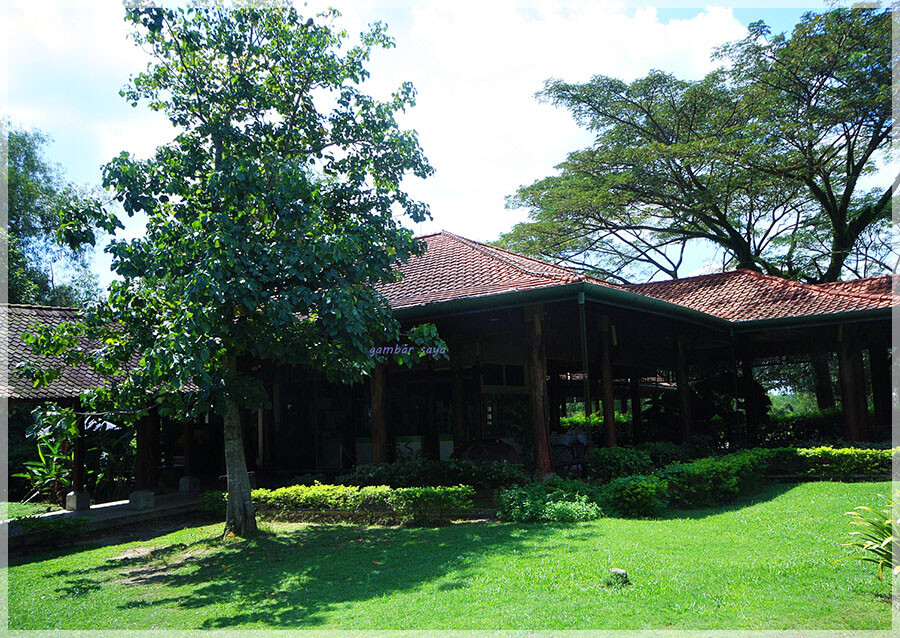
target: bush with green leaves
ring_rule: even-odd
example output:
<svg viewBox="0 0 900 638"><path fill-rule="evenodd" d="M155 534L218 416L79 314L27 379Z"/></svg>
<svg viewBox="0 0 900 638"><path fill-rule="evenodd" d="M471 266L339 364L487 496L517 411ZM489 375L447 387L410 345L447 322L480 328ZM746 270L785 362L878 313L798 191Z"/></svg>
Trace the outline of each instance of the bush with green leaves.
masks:
<svg viewBox="0 0 900 638"><path fill-rule="evenodd" d="M850 522L856 529L850 533L851 540L843 545L859 549L866 553L860 556L845 557L834 562L846 560L857 560L874 563L877 567L877 576L880 581L883 577L883 570L886 565L891 569L893 576L900 576L900 539L894 535L895 526L900 526L900 490L895 490L892 498L886 498L886 507L878 510L865 506L859 506L847 514L853 518Z"/></svg>
<svg viewBox="0 0 900 638"><path fill-rule="evenodd" d="M639 475L633 475L614 479L604 487L602 502L604 510L624 517L650 517L658 515L666 508L668 501L668 484L663 480L655 476Z"/></svg>
<svg viewBox="0 0 900 638"><path fill-rule="evenodd" d="M740 492L757 487L764 479L765 473L771 462L772 454L766 450L747 450L718 457L710 457L699 459L689 463L678 463L670 465L658 472L657 476L668 484L670 503L676 507L689 508L705 507L724 503L737 496Z"/></svg>
<svg viewBox="0 0 900 638"><path fill-rule="evenodd" d="M338 482L347 485L365 486L370 485L387 485L393 487L413 487L470 485L477 488L489 488L526 483L530 479L522 468L506 461L480 462L461 459L449 459L444 461L426 460L407 460L377 465L360 465L351 473L338 478Z"/></svg>
<svg viewBox="0 0 900 638"><path fill-rule="evenodd" d="M857 476L885 478L890 476L893 457L900 459L900 447L892 449L852 448L854 447L838 448L825 446L810 448L774 448L769 451L772 457L771 473L807 476L813 476L828 479L852 478Z"/></svg>
<svg viewBox="0 0 900 638"><path fill-rule="evenodd" d="M603 488L599 484L576 480L556 477L542 483L535 482L520 486L511 486L500 490L497 495L498 517L502 520L522 522L590 520L602 517L603 513L600 503L603 497ZM569 505L558 505L565 502Z"/></svg>
<svg viewBox="0 0 900 638"><path fill-rule="evenodd" d="M633 447L636 449L645 452L650 458L654 468L660 469L673 463L682 462L686 462L694 459L692 448L687 446L667 441L657 441L639 444Z"/></svg>
<svg viewBox="0 0 900 638"><path fill-rule="evenodd" d="M255 510L263 517L279 517L299 512L377 512L391 514L398 522L422 523L429 515L441 519L448 513L471 507L474 489L469 486L437 486L413 488L393 488L384 485L359 487L355 486L323 484L317 482L312 485L297 485L273 489L256 489L251 492ZM201 505L203 511L216 516L225 516L225 492L204 492Z"/></svg>
<svg viewBox="0 0 900 638"><path fill-rule="evenodd" d="M592 449L586 463L586 472L591 479L602 482L608 482L615 478L648 473L652 471L653 465L650 457L646 452L632 448L620 447L597 447Z"/></svg>

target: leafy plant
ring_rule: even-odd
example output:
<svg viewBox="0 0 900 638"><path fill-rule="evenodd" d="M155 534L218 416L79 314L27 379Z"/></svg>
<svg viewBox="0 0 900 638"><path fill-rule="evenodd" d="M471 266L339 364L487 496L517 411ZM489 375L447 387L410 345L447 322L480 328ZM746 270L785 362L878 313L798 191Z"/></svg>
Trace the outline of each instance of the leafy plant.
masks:
<svg viewBox="0 0 900 638"><path fill-rule="evenodd" d="M554 478L544 483L535 482L520 486L513 486L500 490L497 495L498 509L498 516L503 520L522 522L592 520L604 515L600 503L603 496L601 485L572 479Z"/></svg>
<svg viewBox="0 0 900 638"><path fill-rule="evenodd" d="M25 499L26 503L39 496L49 499L56 503L62 504L64 496L71 486L71 475L73 464L73 454L69 440L65 438L57 438L49 435L38 438L37 445L38 460L24 462L25 471L11 475L14 477L27 479L33 492Z"/></svg>
<svg viewBox="0 0 900 638"><path fill-rule="evenodd" d="M635 475L615 479L605 486L603 497L603 504L605 509L623 516L629 516L648 517L657 515L666 508L668 497L668 484L663 480L655 476Z"/></svg>
<svg viewBox="0 0 900 638"><path fill-rule="evenodd" d="M880 581L883 576L883 567L892 566L892 576L900 576L900 539L894 534L894 526L900 525L900 490L895 490L892 498L886 498L887 508L878 510L865 506L859 506L847 514L852 517L850 524L856 527L856 531L850 532L851 541L841 545L858 548L866 553L861 556L850 556L839 559L834 563L846 560L857 560L874 563L877 567L877 576Z"/></svg>
<svg viewBox="0 0 900 638"><path fill-rule="evenodd" d="M636 449L621 447L609 447L607 448L593 448L586 464L587 473L591 478L601 482L608 482L615 478L648 473L654 468L650 457L646 452Z"/></svg>

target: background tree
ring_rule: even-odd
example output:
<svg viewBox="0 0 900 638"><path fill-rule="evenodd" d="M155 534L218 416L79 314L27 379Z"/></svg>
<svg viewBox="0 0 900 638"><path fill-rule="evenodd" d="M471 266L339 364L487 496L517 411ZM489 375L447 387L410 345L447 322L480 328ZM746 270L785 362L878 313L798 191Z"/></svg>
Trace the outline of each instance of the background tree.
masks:
<svg viewBox="0 0 900 638"><path fill-rule="evenodd" d="M121 279L111 284L108 302L88 308L83 325L69 325L55 335L40 332L31 339L38 350L60 352L69 361L85 361L116 376L115 382L84 397L97 409L142 410L153 404L174 415L213 410L223 417L228 488L227 529L245 536L256 531L238 409L266 404L264 388L252 370L254 361L307 366L346 383L361 378L374 364L367 351L380 341L399 337L387 302L372 286L395 278L393 266L420 250L420 244L394 219L397 214L422 222L428 209L402 192L401 179L408 173L424 178L433 172L419 146L415 132L400 130L394 116L415 103L413 86L404 83L386 103L367 96L358 86L369 76L364 66L373 49L394 46L381 23L372 24L357 47L341 47L346 34L333 26L336 10L306 21L293 8L228 10L200 8L177 10L151 8L129 10L126 17L136 28L134 39L153 56L153 62L121 92L130 101L164 111L181 132L150 159L138 160L124 152L104 167L104 186L113 190L127 213L142 211L149 219L144 237L111 241L112 267ZM76 239L90 240L90 231L81 224L98 214L94 209L71 221L66 230ZM99 338L104 348L80 353L75 348L79 334ZM415 344L434 338L433 327L425 326L408 335ZM107 218L102 223L111 229L120 224Z"/></svg>
<svg viewBox="0 0 900 638"><path fill-rule="evenodd" d="M97 278L90 270L91 249L86 245L73 249L60 240L61 219L67 210L84 207L87 201L95 197L95 193L67 181L60 167L49 162L43 152L49 138L39 131L13 128L8 122L2 122L7 144L8 212L8 226L4 231L7 244L9 302L78 307L96 298L99 293Z"/></svg>
<svg viewBox="0 0 900 638"><path fill-rule="evenodd" d="M722 48L717 54L734 61L730 68L713 72L699 82L687 82L657 71L630 84L600 75L581 85L550 80L538 97L570 109L578 122L597 134L593 147L571 153L555 175L519 189L507 205L529 208L530 219L499 239L502 246L561 261L621 281L658 276L679 277L686 248L713 247L724 268L743 267L809 282L835 281L844 273L873 274L890 268L889 205L893 184L873 191L860 188L860 177L875 171L877 160L887 151L890 126L890 10L840 9L821 14L806 14L788 39L783 35L767 40L768 30L763 23L752 24L748 38Z"/></svg>

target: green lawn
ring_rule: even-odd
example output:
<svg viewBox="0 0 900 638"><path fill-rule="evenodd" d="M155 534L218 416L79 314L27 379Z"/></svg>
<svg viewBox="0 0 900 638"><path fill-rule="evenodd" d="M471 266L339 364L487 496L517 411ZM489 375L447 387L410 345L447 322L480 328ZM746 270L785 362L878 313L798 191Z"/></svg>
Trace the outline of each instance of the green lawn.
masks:
<svg viewBox="0 0 900 638"><path fill-rule="evenodd" d="M58 506L44 503L34 503L4 502L0 501L0 520L34 515L61 509Z"/></svg>
<svg viewBox="0 0 900 638"><path fill-rule="evenodd" d="M850 550L839 546L849 529L844 512L859 504L878 505L891 486L885 483L775 485L755 497L722 509L685 512L664 520L606 519L580 524L537 524L463 523L440 528L404 529L331 525L269 524L264 535L250 542L213 539L222 526L193 527L151 540L12 560L9 572L9 628L16 629L214 629L219 628L450 629L890 629L889 583L876 581L873 566L853 561L831 564ZM634 584L621 588L604 586L610 567L626 568Z"/></svg>

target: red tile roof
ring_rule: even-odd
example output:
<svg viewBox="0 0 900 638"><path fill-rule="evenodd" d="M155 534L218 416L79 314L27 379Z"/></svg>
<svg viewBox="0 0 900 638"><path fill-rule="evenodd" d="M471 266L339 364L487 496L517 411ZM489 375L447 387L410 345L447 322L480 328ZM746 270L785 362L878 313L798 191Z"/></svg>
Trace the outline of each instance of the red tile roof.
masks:
<svg viewBox="0 0 900 638"><path fill-rule="evenodd" d="M481 297L524 290L557 286L580 281L589 281L607 286L611 285L564 268L471 240L444 231L418 238L427 243L427 251L421 256L413 257L399 268L402 280L379 287L394 309L399 309L468 298Z"/></svg>
<svg viewBox="0 0 900 638"><path fill-rule="evenodd" d="M744 269L728 272L628 286L628 290L694 309L733 322L820 315L891 307L897 303L897 298L891 294L891 276L878 277L846 282L812 285L789 280Z"/></svg>

